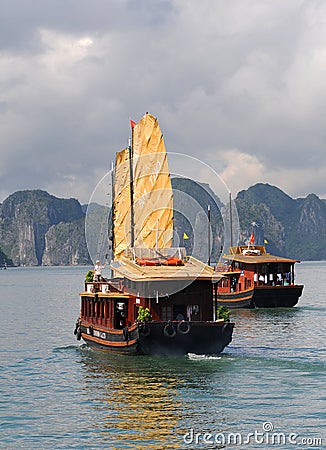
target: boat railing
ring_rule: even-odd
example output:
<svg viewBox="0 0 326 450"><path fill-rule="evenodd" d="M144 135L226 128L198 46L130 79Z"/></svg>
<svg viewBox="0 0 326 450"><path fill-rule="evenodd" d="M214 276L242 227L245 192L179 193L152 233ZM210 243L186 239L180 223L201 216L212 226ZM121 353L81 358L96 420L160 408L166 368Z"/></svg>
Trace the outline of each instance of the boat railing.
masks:
<svg viewBox="0 0 326 450"><path fill-rule="evenodd" d="M233 255L244 254L244 252L248 252L246 253L252 252L253 256L255 254L265 255L266 253L266 247L261 245L256 245L251 244L247 245L244 245L229 247L229 251L230 255Z"/></svg>
<svg viewBox="0 0 326 450"><path fill-rule="evenodd" d="M108 280L104 279L101 281L93 281L89 282L85 281L85 292L94 293L100 293L117 292L121 292L123 288L122 284L124 279L120 278L116 278L118 279L112 279Z"/></svg>

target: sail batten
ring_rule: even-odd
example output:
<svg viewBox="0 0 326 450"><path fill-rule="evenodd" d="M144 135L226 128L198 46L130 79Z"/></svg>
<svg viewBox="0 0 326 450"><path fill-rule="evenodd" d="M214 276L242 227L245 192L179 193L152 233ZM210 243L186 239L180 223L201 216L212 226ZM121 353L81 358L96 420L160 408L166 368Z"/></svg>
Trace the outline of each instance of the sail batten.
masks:
<svg viewBox="0 0 326 450"><path fill-rule="evenodd" d="M132 139L132 167L130 165L128 148L117 154L114 193L114 225L115 235L114 250L115 258L118 259L131 244L131 226L132 222L131 209L134 213L134 247L164 248L172 246L173 228L173 196L166 151L163 136L156 118L147 112L140 121L133 126ZM132 169L133 177L132 195L133 199L133 208L131 208L130 169Z"/></svg>

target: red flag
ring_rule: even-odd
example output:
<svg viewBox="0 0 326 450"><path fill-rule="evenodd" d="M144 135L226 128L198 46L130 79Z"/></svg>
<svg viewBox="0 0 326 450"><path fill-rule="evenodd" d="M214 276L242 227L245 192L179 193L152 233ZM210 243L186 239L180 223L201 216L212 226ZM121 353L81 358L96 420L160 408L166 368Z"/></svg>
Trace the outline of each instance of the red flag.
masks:
<svg viewBox="0 0 326 450"><path fill-rule="evenodd" d="M130 123L132 130L135 126L136 124L137 123L132 120L130 120Z"/></svg>
<svg viewBox="0 0 326 450"><path fill-rule="evenodd" d="M250 244L254 244L255 240L254 233L252 233L250 237L250 241L249 239Z"/></svg>

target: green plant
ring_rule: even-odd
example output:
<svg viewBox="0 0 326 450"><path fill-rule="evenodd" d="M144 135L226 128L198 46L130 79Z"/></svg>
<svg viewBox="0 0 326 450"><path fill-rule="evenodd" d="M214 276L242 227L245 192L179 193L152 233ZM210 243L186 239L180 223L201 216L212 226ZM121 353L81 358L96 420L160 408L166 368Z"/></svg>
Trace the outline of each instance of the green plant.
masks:
<svg viewBox="0 0 326 450"><path fill-rule="evenodd" d="M218 317L220 319L224 319L225 322L229 322L230 320L230 312L226 306L220 306L217 311Z"/></svg>
<svg viewBox="0 0 326 450"><path fill-rule="evenodd" d="M92 282L93 280L93 270L89 270L86 274L85 279L86 282Z"/></svg>
<svg viewBox="0 0 326 450"><path fill-rule="evenodd" d="M137 322L146 322L152 320L152 316L149 308L143 308L141 305L138 310Z"/></svg>

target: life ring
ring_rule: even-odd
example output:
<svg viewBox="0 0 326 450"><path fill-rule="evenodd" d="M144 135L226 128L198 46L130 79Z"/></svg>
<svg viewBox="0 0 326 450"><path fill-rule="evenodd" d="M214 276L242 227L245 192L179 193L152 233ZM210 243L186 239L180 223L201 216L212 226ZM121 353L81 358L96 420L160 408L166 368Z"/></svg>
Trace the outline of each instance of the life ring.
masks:
<svg viewBox="0 0 326 450"><path fill-rule="evenodd" d="M165 336L170 338L174 338L176 335L176 331L172 324L171 323L167 323L165 326L163 331Z"/></svg>
<svg viewBox="0 0 326 450"><path fill-rule="evenodd" d="M145 337L149 336L150 332L151 332L150 328L148 324L144 323L145 324L141 324L139 328L140 333Z"/></svg>
<svg viewBox="0 0 326 450"><path fill-rule="evenodd" d="M177 324L177 329L180 334L188 334L191 328L191 324L188 322L184 320L183 320Z"/></svg>
<svg viewBox="0 0 326 450"><path fill-rule="evenodd" d="M81 331L81 327L78 327L76 334L76 337L79 342L81 340L81 336L82 332Z"/></svg>

